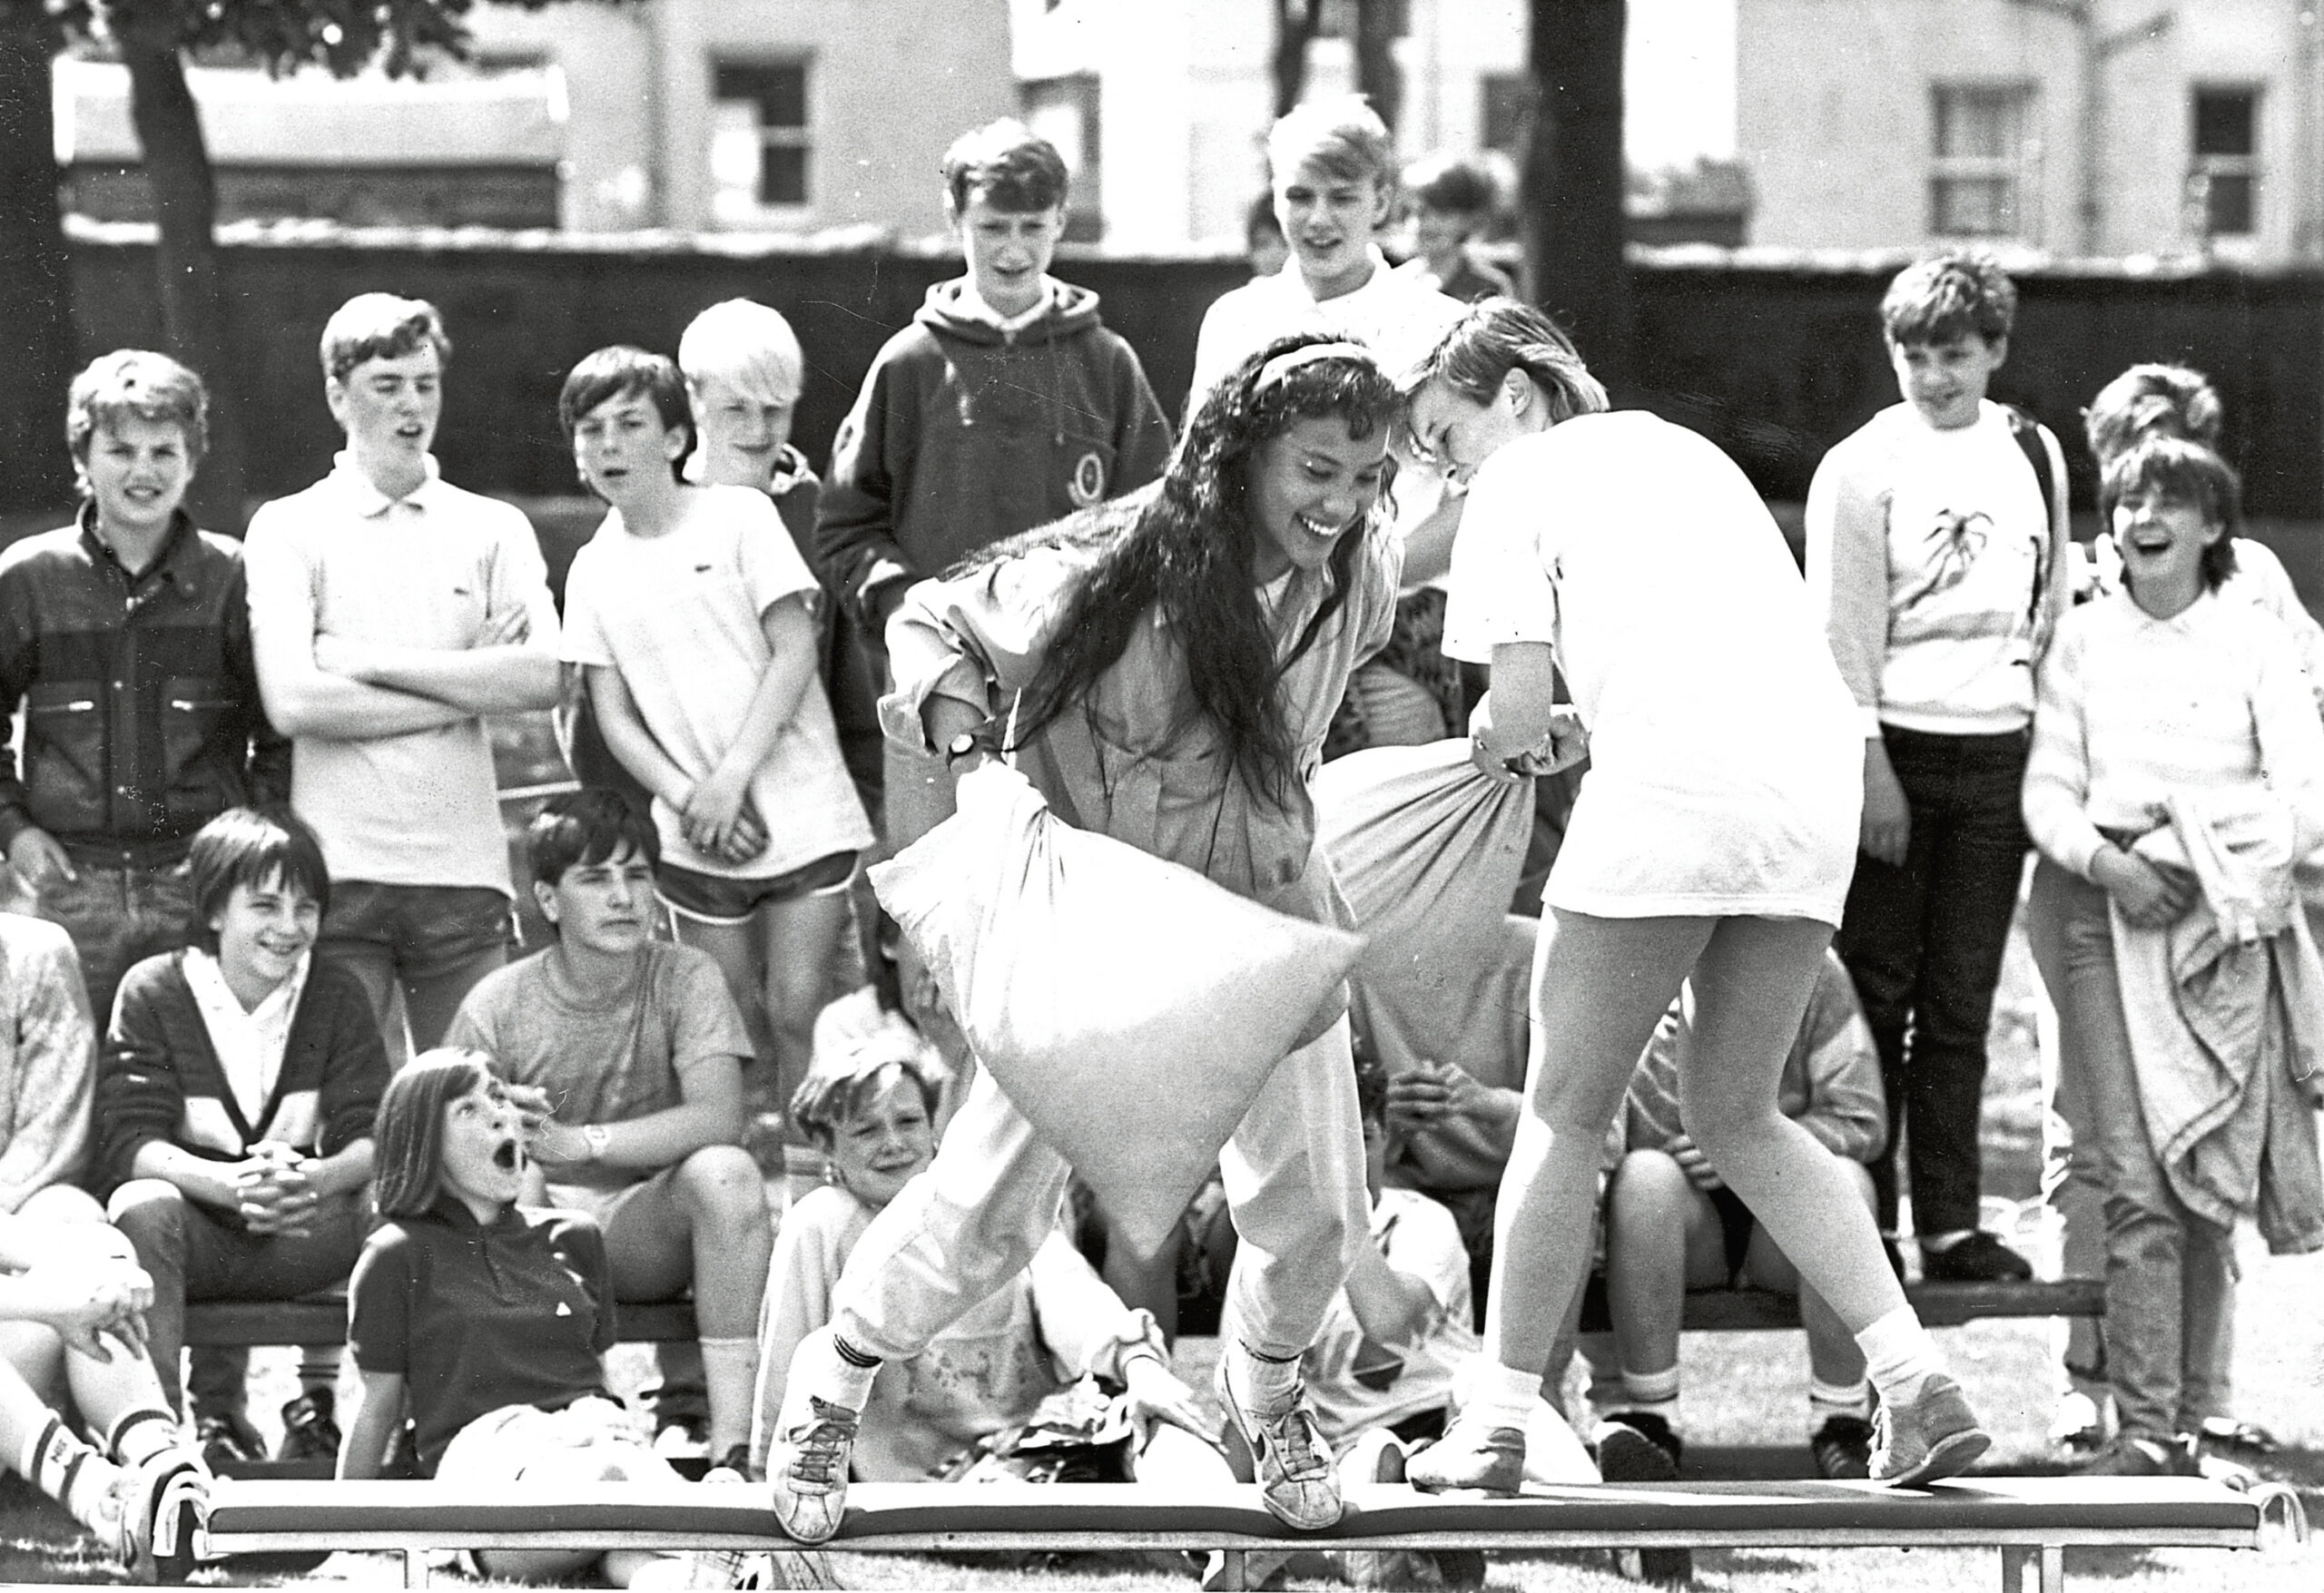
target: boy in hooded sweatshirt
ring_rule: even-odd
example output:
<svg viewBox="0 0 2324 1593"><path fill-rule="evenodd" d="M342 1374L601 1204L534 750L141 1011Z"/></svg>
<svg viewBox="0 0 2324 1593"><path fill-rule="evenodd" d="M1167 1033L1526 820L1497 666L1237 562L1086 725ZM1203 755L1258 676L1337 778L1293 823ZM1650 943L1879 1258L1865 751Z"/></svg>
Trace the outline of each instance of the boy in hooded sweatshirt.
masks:
<svg viewBox="0 0 2324 1593"><path fill-rule="evenodd" d="M885 624L909 586L989 545L1155 479L1171 451L1170 425L1130 345L1101 324L1097 295L1047 274L1063 224L1068 173L1057 150L1018 121L1004 119L963 134L943 161L946 216L962 243L967 273L932 287L912 323L883 346L836 438L817 516L816 537L827 577L884 662ZM927 824L897 826L897 811L943 774L940 763L903 769L891 742L886 795L890 833L917 834Z"/></svg>

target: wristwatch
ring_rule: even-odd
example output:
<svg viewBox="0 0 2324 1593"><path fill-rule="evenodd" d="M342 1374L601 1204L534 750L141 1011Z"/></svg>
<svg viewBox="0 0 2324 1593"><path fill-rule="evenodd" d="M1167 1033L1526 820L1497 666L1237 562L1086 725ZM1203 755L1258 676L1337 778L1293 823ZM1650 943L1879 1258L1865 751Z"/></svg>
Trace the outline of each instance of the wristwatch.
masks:
<svg viewBox="0 0 2324 1593"><path fill-rule="evenodd" d="M609 1146L610 1130L603 1124L592 1124L581 1127L580 1133L587 1147L590 1159L603 1162Z"/></svg>

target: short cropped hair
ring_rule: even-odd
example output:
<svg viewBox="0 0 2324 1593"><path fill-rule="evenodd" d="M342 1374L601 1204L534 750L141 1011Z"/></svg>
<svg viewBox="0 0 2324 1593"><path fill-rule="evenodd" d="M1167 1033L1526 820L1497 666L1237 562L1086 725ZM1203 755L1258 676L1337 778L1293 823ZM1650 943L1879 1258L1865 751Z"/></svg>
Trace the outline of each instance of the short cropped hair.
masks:
<svg viewBox="0 0 2324 1593"><path fill-rule="evenodd" d="M448 1105L495 1078L489 1057L480 1051L447 1047L423 1052L394 1075L382 1094L374 1117L375 1201L382 1218L407 1218L426 1214L440 1193L444 1115Z"/></svg>
<svg viewBox="0 0 2324 1593"><path fill-rule="evenodd" d="M430 302L381 292L369 292L348 300L325 323L320 347L322 367L329 380L341 383L355 368L374 358L398 359L431 346L442 363L448 364L453 348L438 311Z"/></svg>
<svg viewBox="0 0 2324 1593"><path fill-rule="evenodd" d="M734 298L717 303L696 315L681 334L676 360L689 388L697 390L705 379L726 380L755 402L785 407L796 403L803 384L803 353L794 329L778 310L747 299Z"/></svg>
<svg viewBox="0 0 2324 1593"><path fill-rule="evenodd" d="M1456 156L1442 154L1425 157L1412 163L1404 172L1404 190L1416 203L1430 210L1472 216L1490 215L1498 202L1498 189L1490 174L1475 162Z"/></svg>
<svg viewBox="0 0 2324 1593"><path fill-rule="evenodd" d="M2083 413L2087 442L2101 467L2143 437L2159 433L2182 437L2217 449L2224 414L2219 395L2203 374L2183 366L2152 362L2133 365L2102 388Z"/></svg>
<svg viewBox="0 0 2324 1593"><path fill-rule="evenodd" d="M1341 181L1373 180L1383 192L1393 192L1398 182L1392 139L1387 126L1364 94L1346 94L1304 102L1275 122L1266 136L1266 154L1272 176L1278 186L1303 163L1312 162Z"/></svg>
<svg viewBox="0 0 2324 1593"><path fill-rule="evenodd" d="M915 1087L932 1122L938 1108L941 1081L921 1053L891 1045L872 1045L831 1055L818 1054L788 1105L793 1126L827 1150L835 1142L840 1129L879 1091L882 1074L893 1067Z"/></svg>
<svg viewBox="0 0 2324 1593"><path fill-rule="evenodd" d="M236 885L259 890L279 877L287 888L310 897L320 910L328 911L330 891L330 873L315 832L286 807L270 806L262 808L237 807L220 813L196 832L189 846L184 866L192 903L192 937L202 949L215 954L218 941L210 919L222 912Z"/></svg>
<svg viewBox="0 0 2324 1593"><path fill-rule="evenodd" d="M1512 369L1523 369L1543 390L1554 422L1611 408L1604 386L1590 372L1568 336L1540 309L1496 295L1479 301L1452 324L1433 350L1398 381L1407 397L1433 379L1439 379L1475 402L1490 402Z"/></svg>
<svg viewBox="0 0 2324 1593"><path fill-rule="evenodd" d="M651 401L665 430L683 429L691 432L692 424L684 379L675 362L667 357L629 345L615 345L595 350L576 364L563 383L558 400L558 418L569 441L580 420L606 401L641 392Z"/></svg>
<svg viewBox="0 0 2324 1593"><path fill-rule="evenodd" d="M2199 568L2206 589L2215 591L2238 567L2232 544L2241 528L2240 484L2237 472L2218 453L2200 442L2159 432L2142 438L2102 466L2100 510L2108 527L2117 506L2136 492L2151 491L2165 500L2192 505L2208 522L2223 526L2223 534L2204 549Z"/></svg>
<svg viewBox="0 0 2324 1593"><path fill-rule="evenodd" d="M1973 251L1938 254L1908 266L1893 279L1882 300L1880 311L1886 338L1893 345L1929 345L1973 334L1990 343L2007 337L2012 330L2017 301L2015 284L1989 256Z"/></svg>
<svg viewBox="0 0 2324 1593"><path fill-rule="evenodd" d="M941 170L949 211L957 218L980 196L998 210L1012 212L1036 212L1063 206L1068 191L1069 172L1056 147L1016 118L1003 118L964 133L945 152Z"/></svg>
<svg viewBox="0 0 2324 1593"><path fill-rule="evenodd" d="M95 430L130 417L153 423L175 422L182 435L190 464L197 465L206 449L208 398L204 385L196 372L164 354L142 349L119 349L99 357L73 379L68 390L66 428L68 447L77 465L85 466Z"/></svg>
<svg viewBox="0 0 2324 1593"><path fill-rule="evenodd" d="M625 847L651 864L659 864L660 841L654 821L620 792L606 787L586 787L549 798L527 827L526 839L530 879L537 883L556 886L572 867L603 863Z"/></svg>

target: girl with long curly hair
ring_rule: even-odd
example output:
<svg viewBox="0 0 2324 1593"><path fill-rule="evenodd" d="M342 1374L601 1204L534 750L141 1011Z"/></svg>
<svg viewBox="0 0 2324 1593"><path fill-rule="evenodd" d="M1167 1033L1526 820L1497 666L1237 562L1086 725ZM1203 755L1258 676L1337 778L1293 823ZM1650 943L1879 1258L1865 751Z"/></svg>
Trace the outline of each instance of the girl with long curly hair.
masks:
<svg viewBox="0 0 2324 1593"><path fill-rule="evenodd" d="M1363 347L1311 335L1272 342L1209 390L1161 482L987 550L908 596L888 631L896 689L881 704L889 737L967 763L1003 746L1059 818L1195 870L1229 890L1311 922L1350 922L1317 846L1308 782L1351 671L1388 637L1402 562L1383 500L1399 396ZM1056 1222L1069 1170L982 1069L927 1172L895 1197L861 1238L834 1292L831 1325L803 1341L793 1362L767 1463L778 1519L795 1538L819 1542L838 1528L856 1423L881 1362L915 1356L936 1332L1021 1270ZM1333 1468L1298 1378L1298 1366L1366 1233L1363 1150L1344 1011L1324 1011L1270 1077L1220 1156L1241 1244L1230 1289L1245 1330L1221 1356L1222 1399L1252 1450L1269 1509L1296 1527L1328 1527L1341 1513Z"/></svg>

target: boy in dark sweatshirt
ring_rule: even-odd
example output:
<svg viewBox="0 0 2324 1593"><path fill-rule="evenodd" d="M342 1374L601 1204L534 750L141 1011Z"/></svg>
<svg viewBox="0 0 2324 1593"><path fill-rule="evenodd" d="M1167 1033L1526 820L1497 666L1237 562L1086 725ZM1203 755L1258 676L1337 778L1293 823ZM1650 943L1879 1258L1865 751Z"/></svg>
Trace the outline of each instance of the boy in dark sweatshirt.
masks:
<svg viewBox="0 0 2324 1593"><path fill-rule="evenodd" d="M946 215L962 244L967 273L932 287L912 323L883 346L837 437L817 516L816 538L828 581L860 616L865 635L883 662L885 624L908 587L988 545L1155 479L1167 461L1172 443L1169 423L1130 345L1101 324L1097 295L1047 274L1063 225L1068 172L1056 148L1012 119L964 133L947 152L943 166ZM892 749L887 776L888 833L918 833L895 822L899 808L943 774L940 759L927 768L899 769Z"/></svg>

